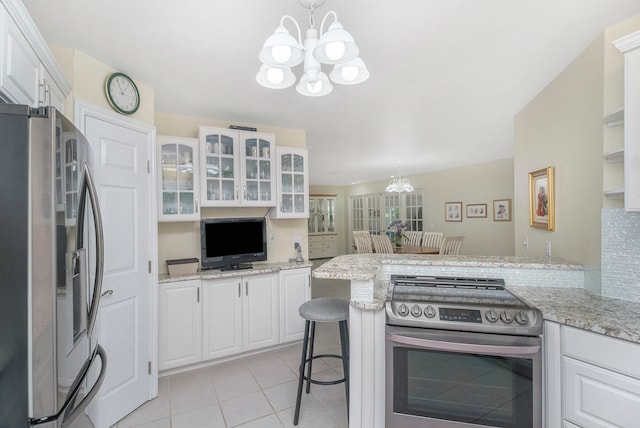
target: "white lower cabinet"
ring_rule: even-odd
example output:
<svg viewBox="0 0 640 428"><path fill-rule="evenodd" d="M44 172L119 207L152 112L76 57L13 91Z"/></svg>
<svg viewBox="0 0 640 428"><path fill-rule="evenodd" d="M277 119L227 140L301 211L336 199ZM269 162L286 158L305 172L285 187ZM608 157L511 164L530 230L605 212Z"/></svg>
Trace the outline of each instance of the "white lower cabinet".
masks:
<svg viewBox="0 0 640 428"><path fill-rule="evenodd" d="M200 280L184 281L160 284L159 289L159 370L165 370L199 362L202 358L202 307L200 299Z"/></svg>
<svg viewBox="0 0 640 428"><path fill-rule="evenodd" d="M640 361L640 345L634 343L571 327L562 326L562 377L563 415L565 427L599 428L620 427L639 427L640 391L640 367L637 362Z"/></svg>
<svg viewBox="0 0 640 428"><path fill-rule="evenodd" d="M299 314L299 306L311 298L311 268L300 268L298 269L284 270L280 271L280 343L284 343L303 339L304 333L305 321Z"/></svg>
<svg viewBox="0 0 640 428"><path fill-rule="evenodd" d="M640 345L630 342L545 320L544 329L544 396L545 428L586 428L639 427L640 403L640 367L637 363L640 359Z"/></svg>
<svg viewBox="0 0 640 428"><path fill-rule="evenodd" d="M227 278L181 281L159 284L159 370L166 370L280 344L279 284L279 273L271 273L229 277Z"/></svg>

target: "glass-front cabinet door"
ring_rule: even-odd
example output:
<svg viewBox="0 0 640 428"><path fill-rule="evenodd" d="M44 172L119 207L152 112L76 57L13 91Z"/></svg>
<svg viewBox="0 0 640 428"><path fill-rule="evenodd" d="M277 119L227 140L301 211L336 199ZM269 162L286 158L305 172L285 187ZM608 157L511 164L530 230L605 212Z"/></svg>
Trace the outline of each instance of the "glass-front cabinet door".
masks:
<svg viewBox="0 0 640 428"><path fill-rule="evenodd" d="M237 206L240 202L240 165L238 153L239 139L237 131L200 126L199 128L201 177L201 192L202 206Z"/></svg>
<svg viewBox="0 0 640 428"><path fill-rule="evenodd" d="M308 233L313 234L318 234L335 233L335 223L336 201L336 197L332 195L310 195L309 200L309 210Z"/></svg>
<svg viewBox="0 0 640 428"><path fill-rule="evenodd" d="M274 136L270 134L251 132L240 132L242 162L241 163L244 174L241 192L242 196L241 204L248 206L275 206L275 162L274 164L275 151Z"/></svg>
<svg viewBox="0 0 640 428"><path fill-rule="evenodd" d="M158 186L160 192L158 200L159 209L158 216L158 222L181 221L190 221L199 220L198 184L199 180L198 167L198 140L193 138L186 138L158 136L157 141L158 165L159 165Z"/></svg>
<svg viewBox="0 0 640 428"><path fill-rule="evenodd" d="M272 211L272 216L276 218L308 218L309 213L308 208L308 177L307 150L305 149L286 147L277 147L278 168L277 173L278 185L278 193L276 209Z"/></svg>

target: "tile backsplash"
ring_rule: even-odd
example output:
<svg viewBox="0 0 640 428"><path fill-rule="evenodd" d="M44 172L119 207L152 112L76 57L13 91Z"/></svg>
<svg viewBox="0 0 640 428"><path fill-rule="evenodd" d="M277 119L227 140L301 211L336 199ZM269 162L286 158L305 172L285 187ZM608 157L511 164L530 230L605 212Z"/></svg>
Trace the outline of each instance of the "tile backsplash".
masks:
<svg viewBox="0 0 640 428"><path fill-rule="evenodd" d="M622 209L606 208L602 210L601 231L601 290L603 296L633 301L640 302L640 213L629 213Z"/></svg>

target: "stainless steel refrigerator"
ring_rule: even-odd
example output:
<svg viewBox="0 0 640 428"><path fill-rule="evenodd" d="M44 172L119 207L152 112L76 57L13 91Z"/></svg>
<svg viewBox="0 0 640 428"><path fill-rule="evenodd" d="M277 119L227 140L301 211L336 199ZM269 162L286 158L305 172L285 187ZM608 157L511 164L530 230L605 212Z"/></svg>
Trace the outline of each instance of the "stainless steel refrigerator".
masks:
<svg viewBox="0 0 640 428"><path fill-rule="evenodd" d="M0 427L67 427L80 415L97 392L104 378L107 362L104 350L97 342L96 321L102 284L103 262L103 241L100 211L96 192L91 174L92 158L89 145L83 135L65 118L52 107L35 108L0 103L0 185L1 191L0 214Z"/></svg>

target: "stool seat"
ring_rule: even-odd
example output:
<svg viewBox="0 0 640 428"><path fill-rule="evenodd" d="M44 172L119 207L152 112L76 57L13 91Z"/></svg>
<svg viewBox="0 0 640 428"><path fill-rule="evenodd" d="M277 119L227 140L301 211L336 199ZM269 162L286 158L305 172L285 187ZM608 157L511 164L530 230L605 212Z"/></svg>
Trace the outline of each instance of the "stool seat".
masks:
<svg viewBox="0 0 640 428"><path fill-rule="evenodd" d="M347 320L349 316L349 303L344 300L332 298L316 298L303 303L299 308L299 315L306 320L318 322L335 322Z"/></svg>

